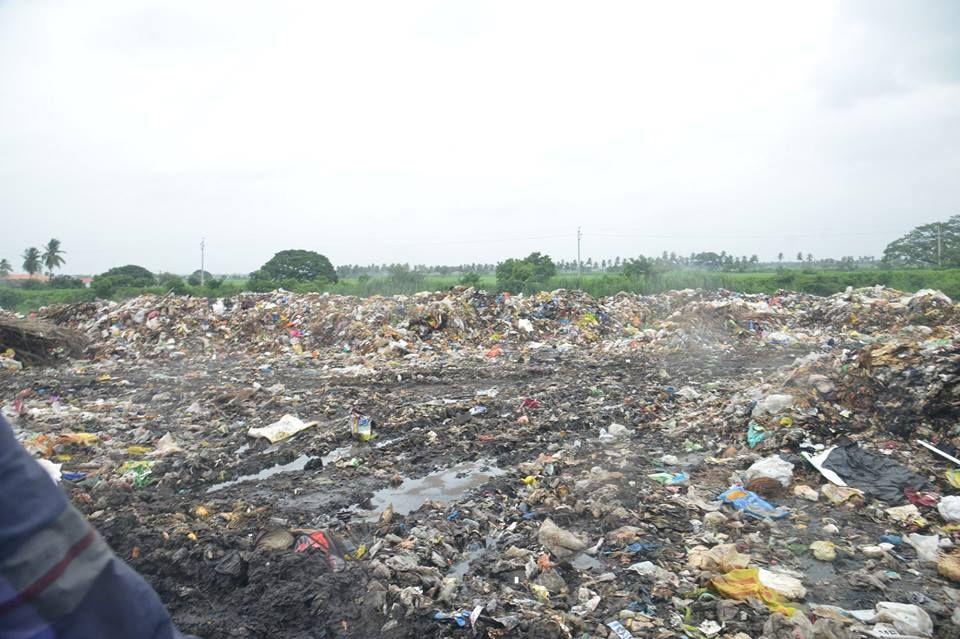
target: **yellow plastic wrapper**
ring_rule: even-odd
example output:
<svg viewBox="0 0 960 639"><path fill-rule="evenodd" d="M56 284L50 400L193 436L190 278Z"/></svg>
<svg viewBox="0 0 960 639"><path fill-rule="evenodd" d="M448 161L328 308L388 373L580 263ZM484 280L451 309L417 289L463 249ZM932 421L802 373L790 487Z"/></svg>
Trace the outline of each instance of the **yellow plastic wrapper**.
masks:
<svg viewBox="0 0 960 639"><path fill-rule="evenodd" d="M750 597L754 597L763 601L772 612L779 612L790 617L797 610L785 604L785 599L770 588L762 584L759 579L759 568L745 568L730 571L724 575L713 578L711 584L715 590L725 598L737 600L745 600Z"/></svg>
<svg viewBox="0 0 960 639"><path fill-rule="evenodd" d="M960 469L954 469L946 472L946 478L949 484L955 488L960 489Z"/></svg>

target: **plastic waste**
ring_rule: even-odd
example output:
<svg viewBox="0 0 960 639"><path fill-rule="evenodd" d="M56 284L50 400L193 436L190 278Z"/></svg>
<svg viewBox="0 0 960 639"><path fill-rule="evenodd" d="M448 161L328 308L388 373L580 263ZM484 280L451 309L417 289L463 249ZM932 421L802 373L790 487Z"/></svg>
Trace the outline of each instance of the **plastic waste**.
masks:
<svg viewBox="0 0 960 639"><path fill-rule="evenodd" d="M538 542L559 559L565 559L585 549L588 545L585 541L573 533L557 526L550 518L545 518L538 531Z"/></svg>
<svg viewBox="0 0 960 639"><path fill-rule="evenodd" d="M62 464L58 464L46 459L36 459L37 463L42 467L54 483L60 483L62 475L61 471Z"/></svg>
<svg viewBox="0 0 960 639"><path fill-rule="evenodd" d="M183 449L171 434L168 432L158 440L154 450L146 454L150 457L154 457L163 456L175 453L182 453Z"/></svg>
<svg viewBox="0 0 960 639"><path fill-rule="evenodd" d="M745 568L750 564L751 556L738 552L736 544L720 544L709 549L704 546L697 546L689 551L687 561L688 566L695 569L722 574L737 569Z"/></svg>
<svg viewBox="0 0 960 639"><path fill-rule="evenodd" d="M674 485L682 483L688 480L689 476L684 472L675 473L663 472L648 474L648 478L652 479L657 482L666 485Z"/></svg>
<svg viewBox="0 0 960 639"><path fill-rule="evenodd" d="M673 573L657 565L650 561L645 561L632 564L626 570L630 570L641 576L652 577L657 581L675 585L679 583L678 577Z"/></svg>
<svg viewBox="0 0 960 639"><path fill-rule="evenodd" d="M267 439L270 443L274 443L285 440L302 431L317 425L316 421L308 422L304 422L296 416L286 414L279 420L267 426L251 428L248 431L248 436Z"/></svg>
<svg viewBox="0 0 960 639"><path fill-rule="evenodd" d="M939 545L940 540L939 535L923 535L915 533L910 533L905 537L905 541L915 549L920 561L931 562L937 562L940 554Z"/></svg>
<svg viewBox="0 0 960 639"><path fill-rule="evenodd" d="M760 477L777 480L784 487L788 486L792 480L794 464L782 459L779 455L774 455L760 460L749 467L746 472L746 480L748 483L754 479Z"/></svg>
<svg viewBox="0 0 960 639"><path fill-rule="evenodd" d="M934 628L932 620L925 610L914 604L890 602L878 602L876 606L878 622L884 622L892 624L899 632L909 635L918 635L926 637L932 637Z"/></svg>
<svg viewBox="0 0 960 639"><path fill-rule="evenodd" d="M821 492L826 499L837 506L849 501L855 504L862 504L865 496L863 492L857 488L838 486L831 484L825 484L821 486Z"/></svg>
<svg viewBox="0 0 960 639"><path fill-rule="evenodd" d="M825 459L823 466L833 471L843 479L845 483L863 490L865 494L886 501L898 503L903 501L905 488L917 491L928 487L927 480L886 456L871 452L859 447L856 442L834 448Z"/></svg>
<svg viewBox="0 0 960 639"><path fill-rule="evenodd" d="M792 407L794 403L794 396L787 394L771 394L758 401L752 412L753 417L761 417L765 415L777 415Z"/></svg>
<svg viewBox="0 0 960 639"><path fill-rule="evenodd" d="M620 639L633 639L634 635L627 630L619 621L614 620L607 623L607 627L609 627L614 634Z"/></svg>
<svg viewBox="0 0 960 639"><path fill-rule="evenodd" d="M814 489L806 485L799 484L794 486L793 493L794 495L811 502L817 502L819 499L819 493Z"/></svg>
<svg viewBox="0 0 960 639"><path fill-rule="evenodd" d="M762 519L766 518L779 519L788 516L790 512L787 508L774 506L754 493L739 486L733 486L718 497L725 503L733 505L738 510L742 511L746 514Z"/></svg>
<svg viewBox="0 0 960 639"><path fill-rule="evenodd" d="M372 427L372 421L370 417L356 412L352 412L349 418L351 433L356 440L364 442L368 441L373 438Z"/></svg>
<svg viewBox="0 0 960 639"><path fill-rule="evenodd" d="M890 516L893 521L904 524L912 524L921 526L926 525L926 521L921 515L919 510L915 504L908 504L903 506L887 508L885 512Z"/></svg>
<svg viewBox="0 0 960 639"><path fill-rule="evenodd" d="M950 522L960 522L960 496L952 495L943 497L937 507L938 511L945 521Z"/></svg>
<svg viewBox="0 0 960 639"><path fill-rule="evenodd" d="M746 568L730 571L724 575L713 578L710 582L711 586L724 597L741 601L753 596L763 601L772 612L780 612L788 616L794 615L795 609L786 605L785 599L773 589L762 584L759 578L759 568Z"/></svg>
<svg viewBox="0 0 960 639"><path fill-rule="evenodd" d="M810 544L810 549L813 553L815 558L821 561L833 562L836 558L836 546L831 542L822 540L818 540Z"/></svg>
<svg viewBox="0 0 960 639"><path fill-rule="evenodd" d="M766 439L767 434L764 428L755 422L751 420L748 427L747 438L747 442L750 448L754 448Z"/></svg>
<svg viewBox="0 0 960 639"><path fill-rule="evenodd" d="M949 484L955 488L960 489L960 469L953 469L946 471L945 476Z"/></svg>
<svg viewBox="0 0 960 639"><path fill-rule="evenodd" d="M784 597L791 600L803 599L806 595L806 588L803 586L802 581L793 576L782 573L772 571L762 568L758 568L758 578L763 585L770 588Z"/></svg>

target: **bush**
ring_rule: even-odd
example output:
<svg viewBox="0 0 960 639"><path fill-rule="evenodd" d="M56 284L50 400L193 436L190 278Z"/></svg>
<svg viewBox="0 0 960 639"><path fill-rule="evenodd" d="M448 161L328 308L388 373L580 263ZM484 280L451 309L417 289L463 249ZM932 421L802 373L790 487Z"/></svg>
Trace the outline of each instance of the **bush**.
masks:
<svg viewBox="0 0 960 639"><path fill-rule="evenodd" d="M119 278L112 276L98 277L94 277L91 287L95 292L98 298L107 299L111 297L118 286L117 282Z"/></svg>
<svg viewBox="0 0 960 639"><path fill-rule="evenodd" d="M462 275L458 283L461 285L476 288L480 288L481 278L479 274L474 272L467 272Z"/></svg>
<svg viewBox="0 0 960 639"><path fill-rule="evenodd" d="M285 250L277 253L259 269L250 275L250 279L277 282L288 280L303 282L314 281L320 276L333 283L339 281L336 272L329 260L325 256L315 252L304 250Z"/></svg>
<svg viewBox="0 0 960 639"><path fill-rule="evenodd" d="M181 277L173 274L163 273L158 276L160 287L177 295L188 295L189 291L185 282Z"/></svg>
<svg viewBox="0 0 960 639"><path fill-rule="evenodd" d="M24 298L24 295L18 290L12 287L4 286L0 288L0 308L13 309L19 305Z"/></svg>
<svg viewBox="0 0 960 639"><path fill-rule="evenodd" d="M33 279L28 279L20 282L18 285L21 289L26 290L40 290L48 287L47 282L41 280Z"/></svg>
<svg viewBox="0 0 960 639"><path fill-rule="evenodd" d="M56 289L76 289L85 288L83 281L78 278L65 275L57 275L50 279L48 283L49 288Z"/></svg>

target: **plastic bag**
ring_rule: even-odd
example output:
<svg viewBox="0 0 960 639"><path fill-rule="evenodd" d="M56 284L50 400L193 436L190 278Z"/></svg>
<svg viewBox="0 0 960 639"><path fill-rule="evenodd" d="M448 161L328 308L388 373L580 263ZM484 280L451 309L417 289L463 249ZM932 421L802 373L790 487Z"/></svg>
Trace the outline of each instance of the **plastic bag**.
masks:
<svg viewBox="0 0 960 639"><path fill-rule="evenodd" d="M791 616L795 612L794 608L785 605L783 597L774 590L762 584L759 578L759 568L745 568L731 571L725 575L713 578L710 583L723 597L742 601L752 597L760 598L772 612L780 612L787 616Z"/></svg>
<svg viewBox="0 0 960 639"><path fill-rule="evenodd" d="M774 455L760 460L749 467L746 472L746 480L748 483L757 477L761 477L773 479L779 482L784 487L788 486L792 480L794 464L784 460L777 455Z"/></svg>
<svg viewBox="0 0 960 639"><path fill-rule="evenodd" d="M790 511L786 508L774 506L754 493L739 486L733 486L719 496L725 503L733 505L736 509L742 511L746 514L762 519L767 518L778 519L788 516Z"/></svg>
<svg viewBox="0 0 960 639"><path fill-rule="evenodd" d="M835 472L848 484L861 489L867 494L882 500L897 503L903 503L905 489L922 490L928 487L927 480L888 457L862 449L855 443L850 443L834 448L823 463L824 467Z"/></svg>
<svg viewBox="0 0 960 639"><path fill-rule="evenodd" d="M945 521L950 522L960 522L960 496L947 496L942 498L942 499L938 505L938 511Z"/></svg>
<svg viewBox="0 0 960 639"><path fill-rule="evenodd" d="M939 535L921 535L916 533L912 533L906 536L905 541L909 544L914 547L920 560L927 562L937 562L939 557Z"/></svg>
<svg viewBox="0 0 960 639"><path fill-rule="evenodd" d="M891 602L880 602L876 604L877 618L879 622L891 623L899 632L910 635L933 636L933 622L927 613L917 605Z"/></svg>
<svg viewBox="0 0 960 639"><path fill-rule="evenodd" d="M752 414L755 418L766 414L775 415L784 411L792 407L794 402L794 396L787 394L771 394L759 401L753 409Z"/></svg>

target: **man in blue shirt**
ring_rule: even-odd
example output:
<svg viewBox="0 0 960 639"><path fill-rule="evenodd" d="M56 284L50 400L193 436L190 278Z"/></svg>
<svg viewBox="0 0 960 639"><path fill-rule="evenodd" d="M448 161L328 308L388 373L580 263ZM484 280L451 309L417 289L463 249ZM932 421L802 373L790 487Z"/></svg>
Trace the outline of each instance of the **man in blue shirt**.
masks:
<svg viewBox="0 0 960 639"><path fill-rule="evenodd" d="M63 492L36 461L16 440L8 423L0 415L0 639L183 639L156 594L146 582L115 555L95 530L69 502Z"/></svg>

